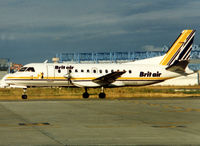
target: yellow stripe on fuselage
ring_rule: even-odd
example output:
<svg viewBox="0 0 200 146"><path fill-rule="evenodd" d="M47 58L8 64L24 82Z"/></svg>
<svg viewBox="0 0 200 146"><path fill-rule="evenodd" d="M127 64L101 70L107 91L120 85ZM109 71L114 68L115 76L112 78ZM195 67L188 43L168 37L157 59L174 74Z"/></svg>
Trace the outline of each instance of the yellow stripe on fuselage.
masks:
<svg viewBox="0 0 200 146"><path fill-rule="evenodd" d="M184 30L180 36L173 45L164 57L162 61L161 60L160 65L167 65L170 60L171 60L174 55L179 49L184 42L186 41L187 37L191 34L193 30Z"/></svg>
<svg viewBox="0 0 200 146"><path fill-rule="evenodd" d="M123 81L130 80L164 80L173 78L171 77L120 77L116 80L125 80ZM30 80L35 79L40 79L36 77L7 77L7 79L11 79L15 80L20 79ZM97 78L93 77L83 77L81 78L71 78L71 80L91 80L91 81ZM42 79L49 79L53 80L56 79L54 80L58 79L63 80L67 80L67 78L63 77L45 77ZM40 80L42 80L41 78Z"/></svg>

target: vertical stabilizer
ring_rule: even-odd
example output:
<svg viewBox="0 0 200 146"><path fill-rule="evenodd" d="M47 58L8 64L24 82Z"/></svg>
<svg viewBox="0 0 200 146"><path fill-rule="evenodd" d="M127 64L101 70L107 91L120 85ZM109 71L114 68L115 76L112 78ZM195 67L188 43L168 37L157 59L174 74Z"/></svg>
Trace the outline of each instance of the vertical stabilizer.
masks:
<svg viewBox="0 0 200 146"><path fill-rule="evenodd" d="M182 32L176 40L172 45L160 63L160 65L169 66L174 64L175 62L179 61L188 61L190 58L190 52L191 54L193 39L194 41L195 30L183 30Z"/></svg>

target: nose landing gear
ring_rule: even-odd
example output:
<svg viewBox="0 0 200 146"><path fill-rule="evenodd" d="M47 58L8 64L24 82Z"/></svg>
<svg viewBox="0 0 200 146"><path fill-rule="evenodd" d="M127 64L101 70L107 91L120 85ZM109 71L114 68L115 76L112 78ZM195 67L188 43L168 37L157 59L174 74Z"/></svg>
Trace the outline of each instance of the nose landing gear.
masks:
<svg viewBox="0 0 200 146"><path fill-rule="evenodd" d="M104 87L101 87L101 91L99 95L99 98L103 99L107 96L106 95L104 92Z"/></svg>
<svg viewBox="0 0 200 146"><path fill-rule="evenodd" d="M23 99L27 99L27 88L23 88L22 100Z"/></svg>

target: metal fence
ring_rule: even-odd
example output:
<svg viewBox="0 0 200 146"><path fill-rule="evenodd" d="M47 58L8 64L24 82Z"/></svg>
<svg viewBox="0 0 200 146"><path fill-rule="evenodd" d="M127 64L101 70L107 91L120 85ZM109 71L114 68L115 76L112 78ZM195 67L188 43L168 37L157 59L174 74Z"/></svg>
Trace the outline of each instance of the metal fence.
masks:
<svg viewBox="0 0 200 146"><path fill-rule="evenodd" d="M160 56L165 54L167 49L166 50L166 46L163 50L159 51L144 51L126 52L104 52L96 53L98 52L84 53L62 53L56 54L56 57L59 58L59 62L71 62L75 63L88 62L98 63L103 61L108 62L128 61L138 60L142 59L149 58L157 56ZM191 59L194 60L200 60L200 45L193 45L193 48L191 52ZM189 63L189 67L194 70L200 70L200 62L198 63L199 62L190 64Z"/></svg>

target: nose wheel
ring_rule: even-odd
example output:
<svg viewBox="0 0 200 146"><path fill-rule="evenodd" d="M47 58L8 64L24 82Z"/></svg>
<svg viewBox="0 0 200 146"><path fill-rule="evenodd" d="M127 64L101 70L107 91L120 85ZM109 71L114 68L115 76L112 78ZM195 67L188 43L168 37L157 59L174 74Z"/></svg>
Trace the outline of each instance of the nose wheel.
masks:
<svg viewBox="0 0 200 146"><path fill-rule="evenodd" d="M99 96L99 98L104 99L106 96L106 94L104 93L100 93Z"/></svg>
<svg viewBox="0 0 200 146"><path fill-rule="evenodd" d="M22 99L27 99L27 95L22 95Z"/></svg>
<svg viewBox="0 0 200 146"><path fill-rule="evenodd" d="M103 99L107 96L106 95L104 92L104 87L101 87L101 91L99 95L99 98Z"/></svg>

